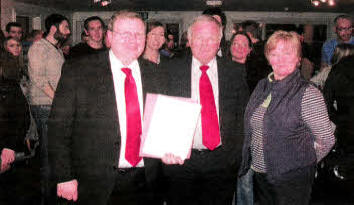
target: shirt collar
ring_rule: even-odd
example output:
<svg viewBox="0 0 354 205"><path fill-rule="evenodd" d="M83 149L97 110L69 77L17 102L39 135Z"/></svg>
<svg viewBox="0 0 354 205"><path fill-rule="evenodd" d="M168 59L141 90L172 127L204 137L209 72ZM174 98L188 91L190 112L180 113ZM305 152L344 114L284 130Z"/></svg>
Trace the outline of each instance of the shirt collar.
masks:
<svg viewBox="0 0 354 205"><path fill-rule="evenodd" d="M114 54L112 50L110 50L109 53L109 57L111 61L112 64L115 65L116 68L129 68L133 70L138 67L139 67L138 64L137 58L128 65L127 66L123 65L123 64L120 59L117 58Z"/></svg>

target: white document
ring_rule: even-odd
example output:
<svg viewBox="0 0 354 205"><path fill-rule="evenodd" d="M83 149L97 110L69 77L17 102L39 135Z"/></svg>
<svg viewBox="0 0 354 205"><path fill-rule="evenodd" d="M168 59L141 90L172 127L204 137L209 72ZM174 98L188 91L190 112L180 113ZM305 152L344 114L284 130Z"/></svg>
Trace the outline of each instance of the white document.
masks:
<svg viewBox="0 0 354 205"><path fill-rule="evenodd" d="M184 160L189 158L192 146L194 133L196 128L201 109L201 105L193 101L189 98L172 97L170 96L147 93L146 102L144 114L143 129L141 144L140 155L141 156L156 158L161 158L168 153L174 154Z"/></svg>

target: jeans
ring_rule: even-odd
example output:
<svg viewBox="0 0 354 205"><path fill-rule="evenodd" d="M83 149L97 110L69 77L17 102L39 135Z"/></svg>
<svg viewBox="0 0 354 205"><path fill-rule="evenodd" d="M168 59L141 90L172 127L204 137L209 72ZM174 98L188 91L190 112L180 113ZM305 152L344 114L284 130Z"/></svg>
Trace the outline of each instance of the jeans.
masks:
<svg viewBox="0 0 354 205"><path fill-rule="evenodd" d="M48 204L49 196L50 196L49 185L50 170L48 158L48 146L47 129L48 131L47 122L49 117L51 106L52 105L30 105L32 114L37 126L37 131L39 136L40 148L40 171L41 181L42 205Z"/></svg>
<svg viewBox="0 0 354 205"><path fill-rule="evenodd" d="M236 197L237 205L253 205L254 203L253 183L253 179L254 171L250 168L245 175L242 176L238 178L237 183L237 192Z"/></svg>

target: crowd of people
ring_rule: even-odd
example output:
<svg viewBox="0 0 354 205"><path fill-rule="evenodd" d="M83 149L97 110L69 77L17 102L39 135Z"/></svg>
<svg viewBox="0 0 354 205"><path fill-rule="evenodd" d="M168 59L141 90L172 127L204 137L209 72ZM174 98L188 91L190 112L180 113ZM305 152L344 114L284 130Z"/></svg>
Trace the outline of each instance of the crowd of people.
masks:
<svg viewBox="0 0 354 205"><path fill-rule="evenodd" d="M21 197L23 183L24 173L21 167L31 168L29 159L38 157L40 186L39 193L32 203L42 205L64 203L71 201L84 205L113 204L195 205L202 204L222 205L233 204L309 204L319 167L327 169L339 182L333 185L342 192L348 202L354 202L348 187L354 186L354 61L354 43L352 17L348 15L340 15L334 20L337 38L326 41L321 50L316 50L307 34L313 32L311 25L304 28L306 36L293 31L277 30L265 41L259 39L259 23L247 20L235 28L229 42L225 38L226 16L220 9L211 8L195 18L183 36L183 47L178 49L173 35L168 33L163 23L153 20L143 21L138 13L127 11L118 11L112 16L107 26L99 16L92 16L85 20L80 43L70 47L70 20L61 14L52 14L45 18L45 31L33 30L24 40L21 25L10 21L1 37L0 74L0 149L1 153L0 182L0 204L32 204ZM145 98L148 92L193 99L201 105L201 111L196 126L189 158L184 160L171 153L167 153L160 159L142 157L139 153L141 139ZM314 72L317 63L313 56L322 56L320 70ZM174 124L173 115L167 121Z"/></svg>

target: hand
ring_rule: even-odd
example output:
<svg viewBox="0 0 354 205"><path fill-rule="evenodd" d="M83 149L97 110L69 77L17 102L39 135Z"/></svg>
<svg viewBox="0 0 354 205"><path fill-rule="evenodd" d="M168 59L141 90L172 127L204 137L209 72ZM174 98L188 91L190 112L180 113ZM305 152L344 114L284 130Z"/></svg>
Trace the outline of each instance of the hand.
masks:
<svg viewBox="0 0 354 205"><path fill-rule="evenodd" d="M68 200L70 200L77 201L78 197L78 183L76 179L66 182L60 183L57 184L57 196L60 197L64 198Z"/></svg>
<svg viewBox="0 0 354 205"><path fill-rule="evenodd" d="M170 153L168 153L164 155L162 159L162 161L163 163L171 165L172 164L178 164L182 165L184 164L184 160L183 160L178 156L176 156Z"/></svg>
<svg viewBox="0 0 354 205"><path fill-rule="evenodd" d="M0 167L1 172L3 172L9 169L10 168L10 164L15 160L15 153L14 151L10 149L4 148L1 153L1 169Z"/></svg>

